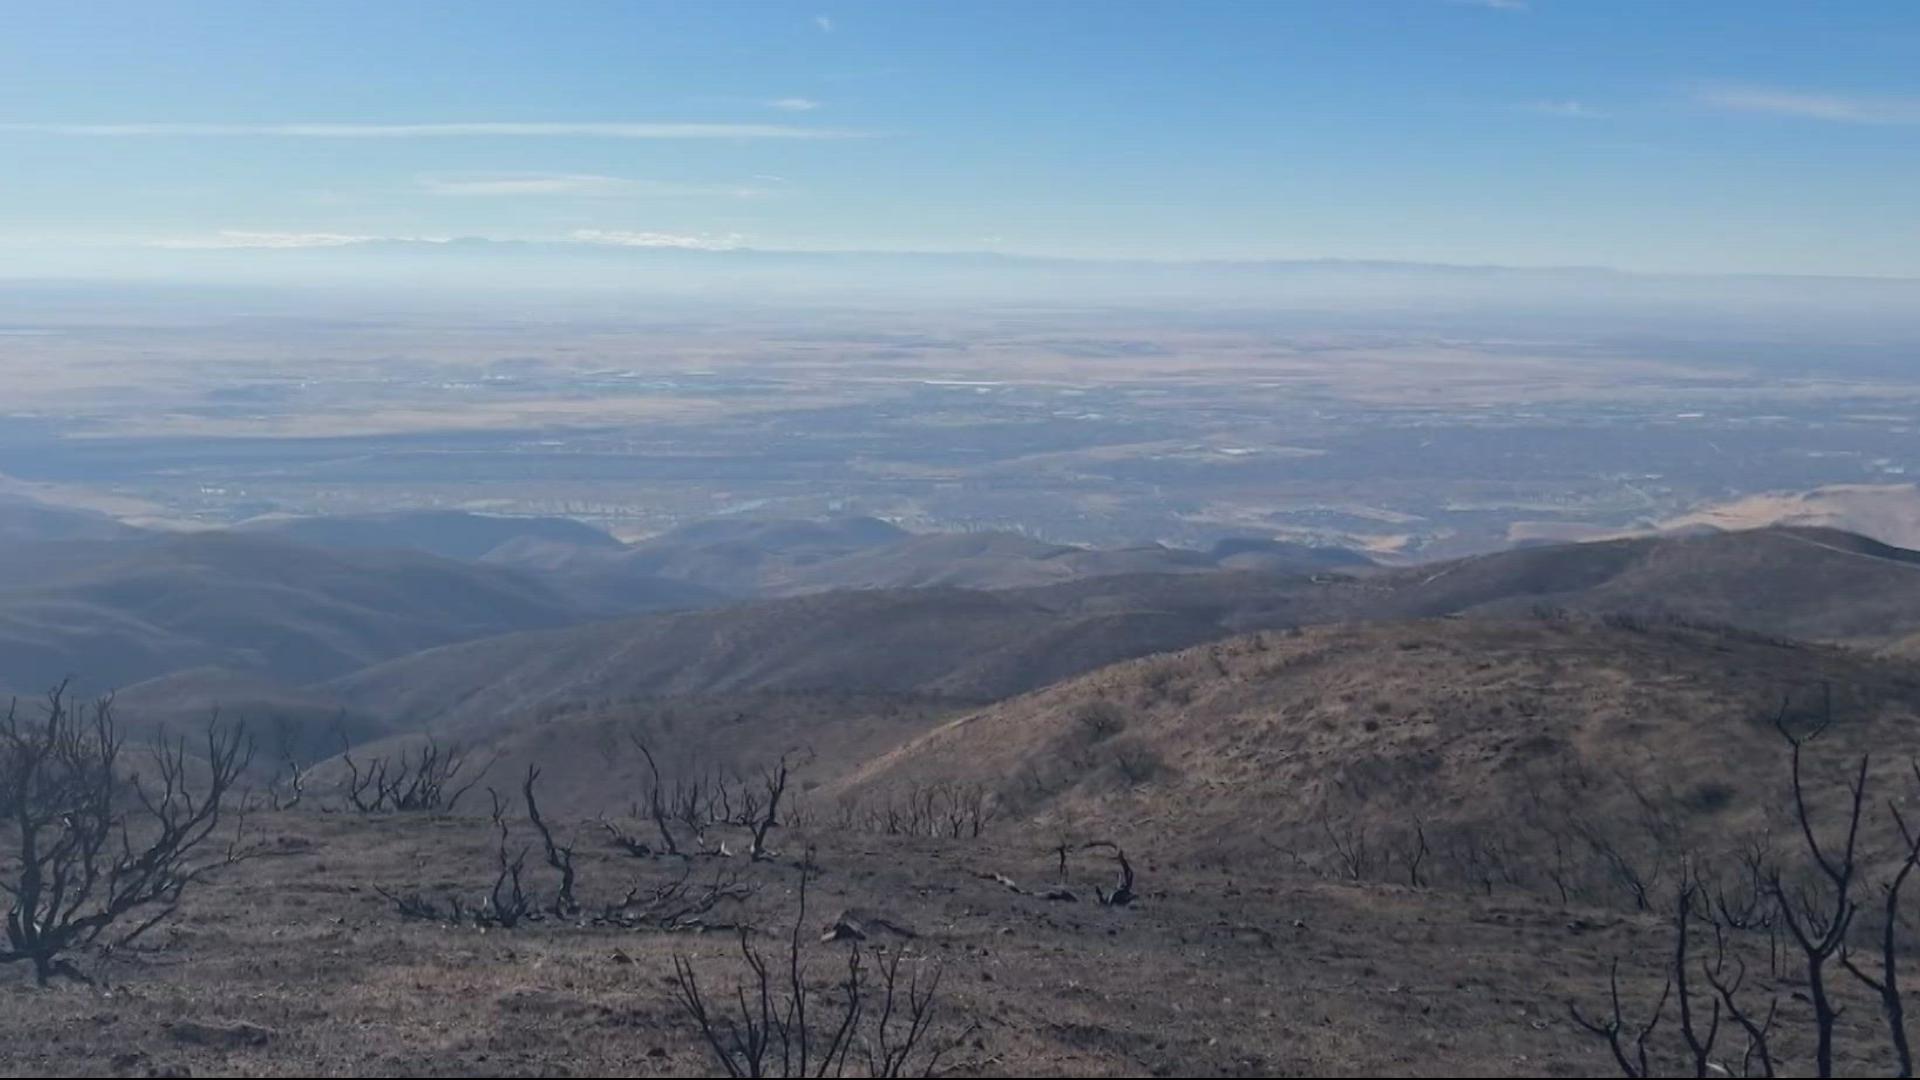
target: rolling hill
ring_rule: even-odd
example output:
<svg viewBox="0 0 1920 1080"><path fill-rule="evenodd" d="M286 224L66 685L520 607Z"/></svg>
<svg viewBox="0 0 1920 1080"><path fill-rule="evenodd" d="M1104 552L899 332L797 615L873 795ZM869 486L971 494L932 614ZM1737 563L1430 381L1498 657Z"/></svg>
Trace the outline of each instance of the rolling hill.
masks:
<svg viewBox="0 0 1920 1080"><path fill-rule="evenodd" d="M391 720L351 710L323 691L287 686L262 673L207 666L183 670L120 688L114 694L116 716L128 736L141 741L161 732L177 735L198 733L209 721L243 725L256 742L256 765L261 775L269 774L289 758L309 763L338 753L343 735L354 746L392 734Z"/></svg>
<svg viewBox="0 0 1920 1080"><path fill-rule="evenodd" d="M1231 569L1283 574L1372 567L1370 559L1341 549L1316 548L1276 541L1225 542L1208 552L1157 545L1102 549L1050 544L1010 532L930 533L908 537L896 543L808 566L793 573L784 587L790 593L847 588L905 588L941 585L982 589L1022 588L1114 575L1196 573Z"/></svg>
<svg viewBox="0 0 1920 1080"><path fill-rule="evenodd" d="M1662 529L1680 529L1703 526L1724 529L1749 529L1770 525L1810 526L1856 532L1886 543L1905 545L1920 544L1920 485L1910 484L1836 484L1804 491L1757 494L1703 507L1661 523Z"/></svg>
<svg viewBox="0 0 1920 1080"><path fill-rule="evenodd" d="M355 707L451 726L493 716L534 712L577 701L772 691L821 691L933 695L967 701L992 700L1121 659L1227 634L1218 606L1167 611L1126 607L1105 611L1064 608L1025 594L930 588L831 593L713 610L644 617L463 643L382 664L337 680L328 688Z"/></svg>
<svg viewBox="0 0 1920 1080"><path fill-rule="evenodd" d="M575 621L579 616L561 596L526 575L407 552L330 552L266 537L214 532L160 537L88 549L85 557L0 592L0 685L40 687L73 675L95 690L121 686L208 664L261 674L288 685L318 680L447 642Z"/></svg>
<svg viewBox="0 0 1920 1080"><path fill-rule="evenodd" d="M627 813L646 788L650 772L634 740L645 741L668 783L722 776L733 782L755 782L761 770L786 754L797 769L796 801L817 785L926 731L962 710L949 700L915 695L789 691L584 702L543 712L534 723L523 717L469 717L463 722L433 722L430 735L443 746L467 749L475 768L489 764L488 781L505 787L516 783L530 765L538 765L550 793L542 799L556 810L586 818ZM419 729L397 730L390 726L353 731L354 754L362 759L416 753L429 735ZM345 771L331 758L341 749L330 723L311 728L320 736L302 746L311 750L310 787L322 791Z"/></svg>
<svg viewBox="0 0 1920 1080"><path fill-rule="evenodd" d="M1406 614L1438 614L1452 612L1517 613L1536 603L1595 613L1634 612L1724 624L1792 638L1879 643L1915 630L1920 604L1920 554L1830 528L1772 527L1747 531L1647 537L1514 550L1397 572L1382 585L1413 601L1403 609Z"/></svg>
<svg viewBox="0 0 1920 1080"><path fill-rule="evenodd" d="M139 530L102 513L59 506L15 495L0 493L0 548L24 543L114 540L136 535Z"/></svg>
<svg viewBox="0 0 1920 1080"><path fill-rule="evenodd" d="M672 581L734 598L773 598L844 589L876 589L945 586L979 589L1022 588L1116 574L1189 573L1231 569L1292 573L1370 567L1373 563L1355 552L1258 539L1227 541L1206 552L1154 544L1104 550L1052 543L1005 531L911 533L875 518L850 517L821 520L722 520L697 522L617 550L524 540L508 544L487 557L491 561L536 570L580 593L622 589L628 581Z"/></svg>
<svg viewBox="0 0 1920 1080"><path fill-rule="evenodd" d="M295 715L305 730L343 706L370 737L428 726L508 737L508 726L587 704L671 698L797 693L905 696L973 706L1024 693L1118 662L1259 630L1443 616L1504 620L1549 609L1731 626L1773 636L1883 647L1900 656L1920 632L1920 554L1829 529L1787 527L1524 548L1398 570L1268 541L1227 542L1206 553L1159 547L1093 552L1000 533L910 534L877 520L703 522L632 547L575 524L428 513L345 520L323 548L277 535L278 526L188 534L132 532L20 540L0 560L0 685L33 692L71 674L100 689L160 680L153 710L175 718L219 704L246 716ZM694 579L798 595L734 604ZM453 560L406 547L426 543L478 557Z"/></svg>
<svg viewBox="0 0 1920 1080"><path fill-rule="evenodd" d="M233 526L235 531L264 534L315 547L350 550L411 550L455 560L476 561L503 545L518 541L557 544L586 549L619 550L622 544L610 534L569 518L486 515L459 511L400 511L381 513L298 517L276 516L251 519Z"/></svg>
<svg viewBox="0 0 1920 1080"><path fill-rule="evenodd" d="M1785 703L1789 722L1802 731L1830 709L1834 722L1810 758L1810 772L1835 795L1839 768L1869 747L1889 792L1911 786L1905 763L1920 746L1920 672L1843 650L1652 621L1555 616L1542 618L1395 622L1256 634L1120 664L958 717L847 775L829 793L858 801L940 784L981 785L994 793L1002 812L1040 827L1119 837L1164 857L1179 853L1245 858L1263 852L1325 850L1327 829L1380 842L1421 825L1434 846L1466 836L1504 835L1518 857L1553 834L1576 835L1584 828L1632 830L1655 806L1668 817L1674 845L1722 841L1760 831L1784 781L1784 743L1772 725Z"/></svg>
<svg viewBox="0 0 1920 1080"><path fill-rule="evenodd" d="M584 616L608 617L639 612L710 606L728 599L724 592L682 579L667 577L630 564L628 547L604 531L573 519L553 517L513 517L453 511L405 511L384 513L314 517L263 517L235 525L233 532L270 536L314 547L343 552L406 551L492 566L539 579Z"/></svg>
<svg viewBox="0 0 1920 1080"><path fill-rule="evenodd" d="M799 567L897 543L912 534L875 518L851 517L820 521L723 519L696 522L618 549L547 543L520 543L501 550L492 560L512 565L531 565L582 590L620 588L628 580L666 580L736 598L772 595L785 591L785 577Z"/></svg>
<svg viewBox="0 0 1920 1080"><path fill-rule="evenodd" d="M1781 637L1875 643L1920 629L1920 555L1840 533L1794 528L1519 549L1432 566L1356 574L1213 573L1106 575L1042 587L985 591L941 587L829 592L718 609L639 617L460 644L394 660L345 677L329 688L359 708L445 722L527 713L573 701L790 690L930 694L979 703L1026 691L1110 663L1260 629L1456 615L1500 619L1550 608L1732 626Z"/></svg>

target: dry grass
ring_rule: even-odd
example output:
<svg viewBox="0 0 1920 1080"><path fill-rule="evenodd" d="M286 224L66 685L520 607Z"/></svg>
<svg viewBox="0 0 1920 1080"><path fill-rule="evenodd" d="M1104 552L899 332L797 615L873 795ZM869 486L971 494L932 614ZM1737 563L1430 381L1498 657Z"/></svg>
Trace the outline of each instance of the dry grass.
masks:
<svg viewBox="0 0 1920 1080"><path fill-rule="evenodd" d="M1771 723L1786 699L1795 724L1813 723L1831 686L1835 727L1821 743L1816 767L1842 767L1863 748L1875 748L1882 792L1910 797L1905 757L1919 749L1920 683L1908 668L1847 652L1651 621L1555 617L1515 621L1465 620L1327 627L1287 634L1265 633L1122 664L960 717L862 767L825 794L852 797L935 782L984 783L996 792L1005 814L1125 835L1146 849L1248 857L1273 845L1321 847L1323 813L1365 829L1381 840L1420 819L1438 836L1528 823L1566 825L1567 814L1603 824L1636 822L1643 797L1674 809L1683 838L1724 838L1761 830L1785 805L1784 745ZM1121 717L1123 730L1100 735L1081 720L1094 707Z"/></svg>
<svg viewBox="0 0 1920 1080"><path fill-rule="evenodd" d="M1604 1053L1566 1019L1565 1000L1597 1001L1609 959L1622 954L1629 1000L1652 997L1664 934L1656 919L1551 905L1528 897L1329 883L1287 872L1273 860L1233 863L1139 859L1141 901L1126 910L1012 892L986 875L1001 872L1028 886L1052 883L1053 859L1037 835L962 842L819 834L808 931L849 910L907 926L913 938L877 933L866 943L942 969L941 1033L980 1023L953 1057L960 1075L1590 1075L1605 1070ZM555 920L485 931L401 919L374 887L478 890L488 880L489 828L484 819L411 816L363 817L289 812L258 821L275 854L237 867L201 891L150 941L93 965L101 983L36 990L22 972L0 972L0 1073L23 1075L699 1075L712 1068L671 999L671 956L688 954L710 991L727 987L740 969L732 934L634 931ZM683 872L679 860L632 860L582 826L582 898L592 905ZM733 866L760 887L741 907L715 912L781 935L791 923L798 871L790 859ZM1853 1002L1843 1060L1855 1071L1880 1065L1871 1003ZM1111 872L1104 859L1076 854L1068 880L1084 897ZM827 983L840 946L810 945L815 980ZM1799 1026L1798 1003L1786 1001L1782 1024ZM804 838L785 836L789 857Z"/></svg>

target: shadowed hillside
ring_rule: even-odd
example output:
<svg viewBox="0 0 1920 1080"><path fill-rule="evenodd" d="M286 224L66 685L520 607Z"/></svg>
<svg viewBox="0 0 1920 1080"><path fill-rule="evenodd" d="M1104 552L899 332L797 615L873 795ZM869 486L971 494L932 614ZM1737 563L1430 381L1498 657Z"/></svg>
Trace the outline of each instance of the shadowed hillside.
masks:
<svg viewBox="0 0 1920 1080"><path fill-rule="evenodd" d="M1804 639L1876 641L1912 630L1920 607L1920 554L1841 531L1806 527L1779 527L1740 532L1654 537L1518 550L1396 573L1393 586L1421 597L1408 614L1475 610L1515 612L1534 602L1593 612L1625 611L1678 616Z"/></svg>
<svg viewBox="0 0 1920 1080"><path fill-rule="evenodd" d="M285 760L314 761L339 752L342 736L356 744L389 735L390 723L386 718L350 709L323 691L285 686L260 673L208 666L183 670L115 690L115 701L129 735L142 741L162 732L175 736L200 731L211 718L223 723L243 725L256 742L256 763L264 773L279 768Z"/></svg>
<svg viewBox="0 0 1920 1080"><path fill-rule="evenodd" d="M693 523L618 549L544 543L520 543L501 549L492 559L506 564L533 565L550 574L575 583L579 590L619 588L632 579L669 581L723 595L746 598L782 592L788 576L805 566L896 543L911 535L896 527L873 518L843 518L823 521L767 521L720 519Z"/></svg>
<svg viewBox="0 0 1920 1080"><path fill-rule="evenodd" d="M70 542L74 541L122 539L137 534L138 530L102 513L58 506L14 495L0 494L0 547L47 541Z"/></svg>
<svg viewBox="0 0 1920 1080"><path fill-rule="evenodd" d="M1160 545L1099 549L1051 544L1009 532L926 534L797 570L785 587L788 591L814 591L838 588L887 588L941 585L989 589L1019 588L1114 575L1192 573L1233 569L1282 574L1371 567L1370 560L1350 552L1269 541L1221 544L1209 553Z"/></svg>
<svg viewBox="0 0 1920 1080"><path fill-rule="evenodd" d="M401 659L343 678L334 689L361 708L390 708L421 721L521 714L569 701L786 689L933 694L971 701L991 701L1114 662L1252 630L1455 614L1501 618L1545 608L1676 617L1792 637L1875 640L1920 626L1920 569L1913 554L1844 534L1768 530L1684 538L1664 537L1526 549L1394 572L1290 574L1227 573L1107 575L1050 586L985 592L941 588L836 592L707 611L651 616L463 644ZM1756 595L1753 581L1776 582Z"/></svg>
<svg viewBox="0 0 1920 1080"><path fill-rule="evenodd" d="M754 782L759 770L787 756L801 774L794 799L812 803L811 790L845 770L902 744L962 711L952 700L907 695L795 691L656 698L578 704L536 717L471 718L431 724L432 735L442 746L470 748L474 769L489 763L488 782L503 787L516 783L530 765L539 765L553 792L546 799L557 812L590 817L625 814L649 787L650 771L638 743L647 745L667 783L714 779ZM391 726L353 732L355 756L362 760L418 753L427 737L417 729L394 731ZM341 749L336 737L316 741L303 760L316 763L309 783L319 789L339 780L344 770L334 756Z"/></svg>
<svg viewBox="0 0 1920 1080"><path fill-rule="evenodd" d="M677 582L716 594L766 598L842 589L912 588L942 585L982 589L1021 588L1116 574L1197 572L1227 569L1288 573L1369 567L1372 562L1353 552L1266 540L1228 541L1207 552L1155 545L1100 549L1050 543L1016 533L999 531L911 533L871 517L822 520L715 520L688 525L621 549L569 545L524 538L502 546L488 560L539 570L580 593L629 587L628 581Z"/></svg>
<svg viewBox="0 0 1920 1080"><path fill-rule="evenodd" d="M827 594L717 610L656 616L466 643L383 664L339 680L330 688L350 703L435 722L461 723L472 717L527 713L569 701L771 690L931 694L972 701L996 699L1110 662L1225 634L1218 608L1164 611L1132 607L1104 612L1049 605L1023 594L924 589Z"/></svg>
<svg viewBox="0 0 1920 1080"><path fill-rule="evenodd" d="M347 552L413 552L486 565L536 578L584 617L610 617L638 612L708 606L726 599L722 591L638 570L613 574L576 572L575 567L620 559L628 549L611 535L584 523L565 518L507 517L451 511L419 511L304 518L261 518L239 524L234 532L272 536L319 548Z"/></svg>
<svg viewBox="0 0 1920 1080"><path fill-rule="evenodd" d="M258 518L235 525L235 531L267 534L312 546L339 549L412 550L459 560L475 561L514 541L558 544L591 549L619 549L618 540L594 527L568 518L494 516L455 511L403 511L377 514Z"/></svg>
<svg viewBox="0 0 1920 1080"><path fill-rule="evenodd" d="M159 538L91 553L83 564L0 593L0 684L40 687L72 675L101 690L208 664L261 673L288 684L328 678L386 659L451 641L569 622L577 617L562 597L525 576L407 552L329 552L262 537L207 533Z"/></svg>

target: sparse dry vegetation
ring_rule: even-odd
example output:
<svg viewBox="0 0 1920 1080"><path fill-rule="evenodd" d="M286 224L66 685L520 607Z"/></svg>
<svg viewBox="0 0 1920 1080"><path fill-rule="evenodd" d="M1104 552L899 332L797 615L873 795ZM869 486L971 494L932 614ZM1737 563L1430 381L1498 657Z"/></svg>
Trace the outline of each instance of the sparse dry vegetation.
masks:
<svg viewBox="0 0 1920 1080"><path fill-rule="evenodd" d="M443 746L429 735L417 749L406 749L365 762L355 760L352 748L343 734L339 760L346 773L341 785L341 795L348 806L358 813L407 812L455 812L461 799L481 783L495 762L486 760L473 768L472 751L457 744Z"/></svg>
<svg viewBox="0 0 1920 1080"><path fill-rule="evenodd" d="M996 817L997 807L986 784L926 783L841 798L834 807L831 823L842 830L868 832L882 835L954 839L978 839L987 832Z"/></svg>
<svg viewBox="0 0 1920 1080"><path fill-rule="evenodd" d="M641 1011L638 1027L583 1030L568 1044L601 1067L743 1075L1343 1071L1590 1071L1756 1075L1902 1068L1905 1032L1900 905L1916 848L1907 828L1920 787L1899 722L1917 692L1897 674L1855 657L1676 625L1630 626L1564 615L1516 624L1436 623L1257 636L1193 650L1118 669L967 715L861 770L798 753L704 761L638 724L617 740L642 767L619 816L553 810L547 767L518 758L512 787L489 787L491 754L427 741L254 773L284 793L256 800L280 858L246 863L179 898L181 936L92 954L96 971L193 986L192 966L237 963L212 932L269 880L351 881L334 892L294 892L240 921L262 943L296 933L311 951L326 919L347 918L330 979L364 979L409 947L417 984L485 985L497 1001L531 982L611 1017ZM351 1052L318 1053L300 1031L205 987L208 1031L244 1022L264 1031L254 1067L359 1061ZM481 1058L472 1040L457 1060L382 1053L424 1071L544 1071L557 1060L527 1041L514 1056ZM1319 1023L1268 1005L1281 999L1324 1002ZM1159 996L1113 982L1114 970L1142 970ZM474 948L498 950L480 969L443 966ZM180 1057L176 1044L140 1037L153 1063ZM222 977L259 995L266 969ZM1761 709L1759 695L1785 684L1795 696ZM1635 750L1653 732L1673 761ZM327 1006L301 1022L334 1031ZM1125 723L1100 732L1122 700ZM483 1011L455 1025L501 1023Z"/></svg>
<svg viewBox="0 0 1920 1080"><path fill-rule="evenodd" d="M128 760L110 699L75 704L63 684L49 692L36 716L13 701L0 725L0 882L7 901L6 946L0 950L0 964L27 963L42 986L58 975L85 981L71 954L100 942L110 947L128 946L175 911L186 889L210 873L247 856L239 824L230 838L220 831L236 813L235 785L248 766L252 748L241 731L208 722L200 759L189 757L186 739L157 738L143 767Z"/></svg>
<svg viewBox="0 0 1920 1080"><path fill-rule="evenodd" d="M747 971L746 981L710 1003L692 963L682 955L674 956L674 983L680 1004L711 1052L710 1060L731 1077L846 1075L850 1063L868 1077L940 1076L942 1062L974 1029L942 1037L935 1028L941 971L937 963L923 974L924 958L913 959L903 981L902 966L909 963L904 947L872 958L861 946L859 930L848 930L843 976L827 990L810 984L810 959L803 948L808 883L813 871L811 850L801 865L794 919L778 975L744 929L739 934L740 957ZM836 941L842 934L831 931L822 941Z"/></svg>

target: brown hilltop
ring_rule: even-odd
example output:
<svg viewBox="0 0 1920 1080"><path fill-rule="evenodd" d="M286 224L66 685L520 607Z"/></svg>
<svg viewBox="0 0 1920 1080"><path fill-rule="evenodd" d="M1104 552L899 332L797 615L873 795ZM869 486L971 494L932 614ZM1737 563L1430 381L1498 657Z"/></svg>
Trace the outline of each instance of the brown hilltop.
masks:
<svg viewBox="0 0 1920 1080"><path fill-rule="evenodd" d="M1261 633L1117 665L956 718L857 770L835 788L844 797L872 799L930 784L986 784L1007 814L1043 827L1124 836L1163 854L1190 850L1244 858L1302 846L1332 823L1344 830L1405 831L1416 819L1437 836L1531 823L1543 829L1635 820L1645 802L1675 816L1680 835L1732 836L1762 827L1784 784L1782 740L1773 725L1785 701L1791 725L1804 730L1832 705L1833 726L1818 747L1836 761L1871 747L1891 776L1920 745L1920 671L1846 651L1654 620L1556 616L1510 620L1450 619L1323 627L1292 633Z"/></svg>

